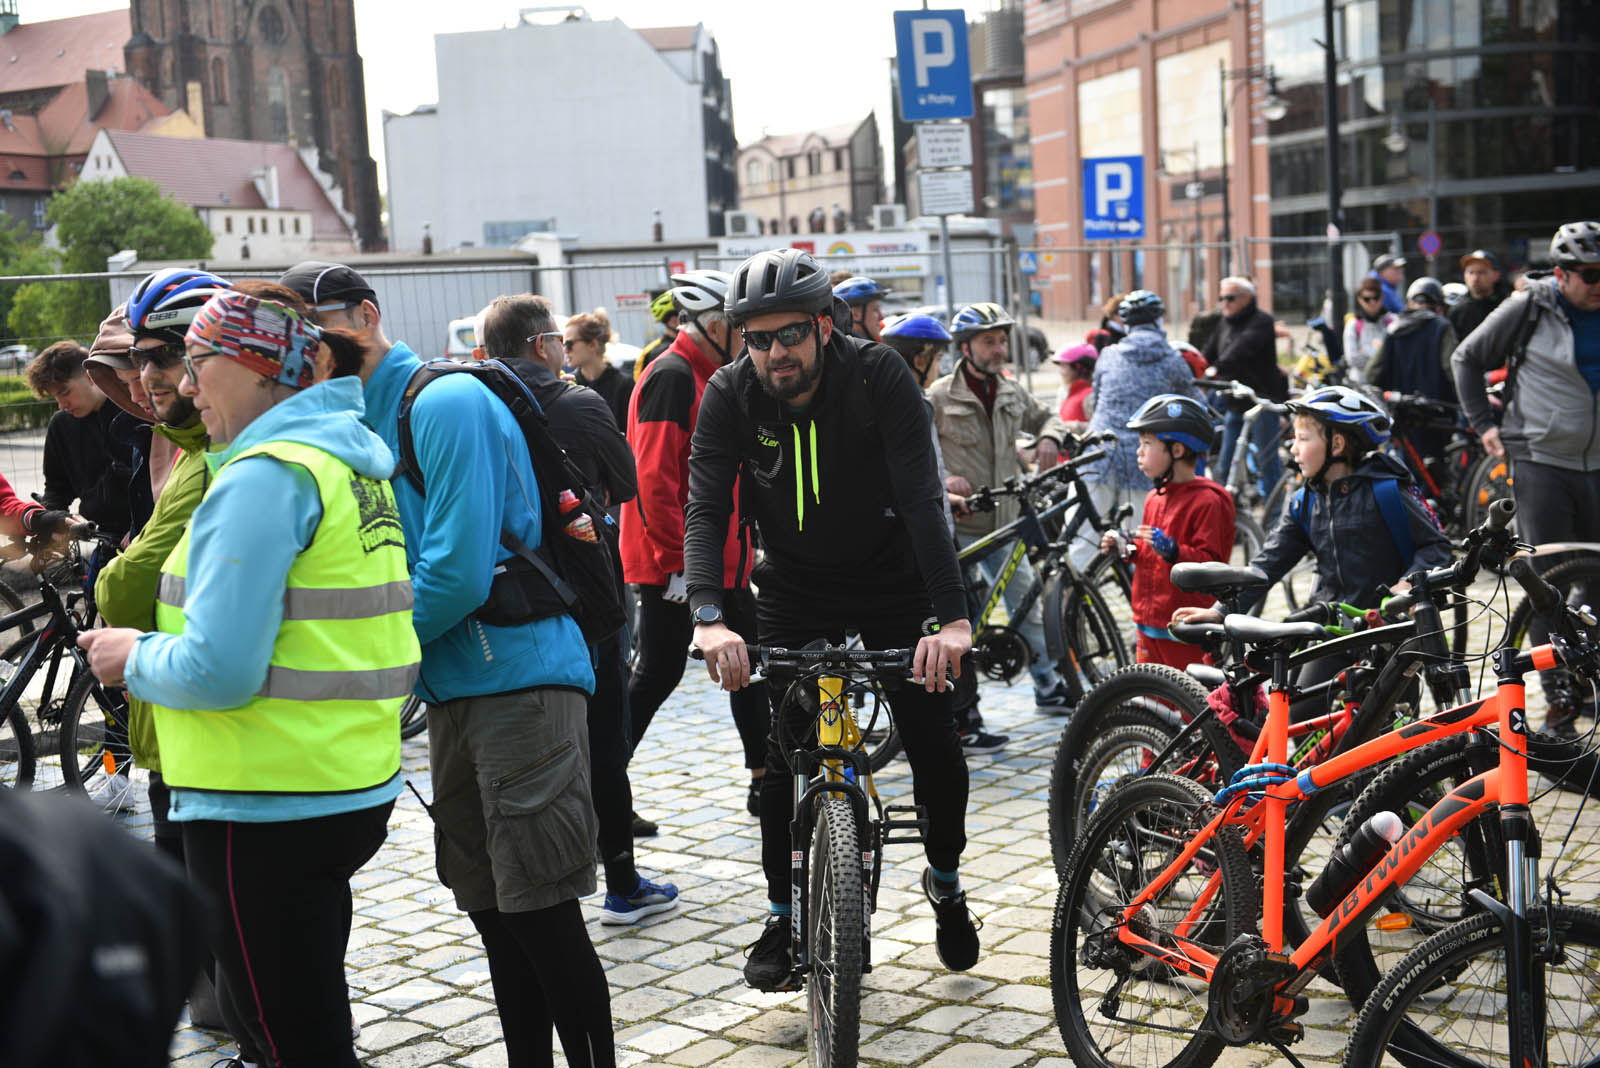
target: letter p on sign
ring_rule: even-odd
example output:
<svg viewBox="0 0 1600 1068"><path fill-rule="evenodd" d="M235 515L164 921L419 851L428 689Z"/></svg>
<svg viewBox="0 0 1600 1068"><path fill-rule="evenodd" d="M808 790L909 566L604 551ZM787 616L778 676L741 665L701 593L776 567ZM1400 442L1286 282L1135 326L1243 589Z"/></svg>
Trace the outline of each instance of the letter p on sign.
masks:
<svg viewBox="0 0 1600 1068"><path fill-rule="evenodd" d="M1133 190L1133 175L1131 167L1124 163L1106 163L1095 168L1094 202L1096 216L1103 218L1113 213L1112 202L1125 201L1131 197Z"/></svg>
<svg viewBox="0 0 1600 1068"><path fill-rule="evenodd" d="M913 49L914 83L919 88L928 88L930 70L952 66L956 58L953 35L950 23L944 19L928 18L914 18L911 22Z"/></svg>

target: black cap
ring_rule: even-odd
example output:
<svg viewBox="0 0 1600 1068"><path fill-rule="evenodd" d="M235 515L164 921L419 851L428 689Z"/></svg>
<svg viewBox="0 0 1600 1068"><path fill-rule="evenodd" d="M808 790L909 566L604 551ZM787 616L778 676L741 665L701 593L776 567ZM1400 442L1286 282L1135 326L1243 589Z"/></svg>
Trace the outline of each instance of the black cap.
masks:
<svg viewBox="0 0 1600 1068"><path fill-rule="evenodd" d="M1479 249L1462 256L1458 265L1463 269L1470 263L1474 261L1481 261L1493 270L1500 271L1500 265L1496 256L1490 251Z"/></svg>
<svg viewBox="0 0 1600 1068"><path fill-rule="evenodd" d="M379 306L375 292L360 274L349 266L321 261L304 261L287 270L279 279L279 283L299 293L314 309L332 304L355 304L365 300Z"/></svg>
<svg viewBox="0 0 1600 1068"><path fill-rule="evenodd" d="M1381 254L1373 260L1372 270L1381 271L1390 267L1405 266L1406 262L1404 257L1393 254Z"/></svg>

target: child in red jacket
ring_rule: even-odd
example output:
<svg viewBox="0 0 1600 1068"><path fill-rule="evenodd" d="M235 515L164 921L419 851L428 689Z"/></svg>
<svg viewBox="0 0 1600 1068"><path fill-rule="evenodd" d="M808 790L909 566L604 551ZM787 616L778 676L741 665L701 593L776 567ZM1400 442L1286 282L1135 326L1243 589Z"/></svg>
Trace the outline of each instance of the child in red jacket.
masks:
<svg viewBox="0 0 1600 1068"><path fill-rule="evenodd" d="M1234 542L1235 507L1230 494L1219 483L1197 474L1198 461L1210 450L1216 433L1211 414L1202 402L1177 394L1162 394L1149 399L1126 425L1139 433L1138 466L1156 487L1147 495L1141 524L1130 547L1135 569L1132 592L1133 617L1138 629L1137 660L1181 668L1205 658L1200 648L1176 641L1165 627L1177 608L1186 606L1209 607L1213 600L1209 595L1180 593L1170 582L1171 565L1185 561L1227 561ZM1107 532L1101 546L1113 552L1118 535Z"/></svg>

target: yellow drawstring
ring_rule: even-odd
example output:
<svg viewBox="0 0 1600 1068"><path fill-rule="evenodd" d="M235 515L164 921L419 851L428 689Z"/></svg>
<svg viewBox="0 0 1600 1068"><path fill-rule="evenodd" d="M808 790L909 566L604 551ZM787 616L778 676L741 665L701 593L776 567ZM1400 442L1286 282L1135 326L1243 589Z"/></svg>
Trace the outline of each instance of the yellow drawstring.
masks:
<svg viewBox="0 0 1600 1068"><path fill-rule="evenodd" d="M814 501L820 506L820 471L816 425L814 421L810 425L811 467L811 478Z"/></svg>
<svg viewBox="0 0 1600 1068"><path fill-rule="evenodd" d="M801 471L803 461L802 444L797 424L791 424L794 439L795 461L795 483L797 518L797 530L803 531L804 509L804 502L803 477Z"/></svg>

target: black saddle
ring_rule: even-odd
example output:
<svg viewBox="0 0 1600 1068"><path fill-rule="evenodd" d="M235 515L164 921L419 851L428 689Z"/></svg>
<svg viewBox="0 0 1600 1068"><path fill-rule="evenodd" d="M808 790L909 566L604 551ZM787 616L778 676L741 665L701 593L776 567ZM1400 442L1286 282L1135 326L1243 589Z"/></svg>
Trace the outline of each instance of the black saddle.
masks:
<svg viewBox="0 0 1600 1068"><path fill-rule="evenodd" d="M1225 618L1223 626L1230 637L1260 651L1291 651L1329 636L1326 628L1319 624L1307 622L1288 623L1266 620L1242 614L1230 614Z"/></svg>
<svg viewBox="0 0 1600 1068"><path fill-rule="evenodd" d="M1205 663L1191 663L1184 669L1186 673L1208 690L1213 690L1225 683L1227 679L1226 673L1220 668Z"/></svg>
<svg viewBox="0 0 1600 1068"><path fill-rule="evenodd" d="M1191 593L1208 593L1223 599L1226 594L1251 589L1261 588L1268 585L1268 577L1261 569L1253 566L1237 567L1221 562L1185 562L1174 565L1171 571L1171 582L1181 591Z"/></svg>
<svg viewBox="0 0 1600 1068"><path fill-rule="evenodd" d="M1199 623L1170 623L1168 629L1176 640L1184 643L1208 648L1218 646L1227 639L1227 632L1223 624L1217 623L1203 622Z"/></svg>

